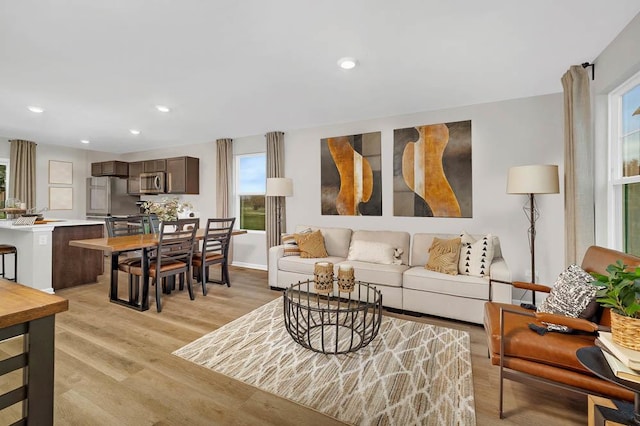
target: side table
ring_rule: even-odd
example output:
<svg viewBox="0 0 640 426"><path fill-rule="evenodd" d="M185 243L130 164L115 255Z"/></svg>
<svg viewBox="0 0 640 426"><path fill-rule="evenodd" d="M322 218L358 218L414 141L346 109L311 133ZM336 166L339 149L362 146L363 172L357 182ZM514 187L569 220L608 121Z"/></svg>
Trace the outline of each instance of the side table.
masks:
<svg viewBox="0 0 640 426"><path fill-rule="evenodd" d="M611 416L610 420L623 424L632 425L640 425L640 384L621 379L614 375L600 348L592 346L579 349L576 353L579 362L586 368L597 376L603 379L614 383L635 393L634 404L623 402L618 404L618 410L612 409L607 409Z"/></svg>

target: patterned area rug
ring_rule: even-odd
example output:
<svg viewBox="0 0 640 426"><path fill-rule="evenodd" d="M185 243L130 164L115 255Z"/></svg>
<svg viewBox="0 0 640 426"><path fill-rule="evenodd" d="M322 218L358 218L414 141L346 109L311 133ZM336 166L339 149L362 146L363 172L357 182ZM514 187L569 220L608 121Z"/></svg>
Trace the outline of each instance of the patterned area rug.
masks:
<svg viewBox="0 0 640 426"><path fill-rule="evenodd" d="M173 354L276 395L304 405L344 422L356 425L475 425L472 372L469 335L465 332L383 316L379 334L370 345L355 353L344 355L324 355L305 349L293 341L284 327L282 299L277 299L177 350Z"/></svg>

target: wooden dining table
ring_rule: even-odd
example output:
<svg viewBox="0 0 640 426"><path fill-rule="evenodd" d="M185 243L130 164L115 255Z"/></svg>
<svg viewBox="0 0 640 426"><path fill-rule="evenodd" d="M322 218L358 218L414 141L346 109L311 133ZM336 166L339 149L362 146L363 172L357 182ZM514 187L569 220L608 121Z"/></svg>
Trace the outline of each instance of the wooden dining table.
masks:
<svg viewBox="0 0 640 426"><path fill-rule="evenodd" d="M150 250L158 247L159 241L159 234L140 234L134 235L76 240L69 241L70 246L78 247L95 250L100 250L111 254L110 301L124 306L143 311L149 309L149 254ZM142 252L142 290L141 298L136 292L129 291L128 298L123 299L118 296L118 266L120 254L139 250ZM204 237L207 229L199 228L196 233L196 239L201 241ZM246 234L247 230L233 230L231 236Z"/></svg>

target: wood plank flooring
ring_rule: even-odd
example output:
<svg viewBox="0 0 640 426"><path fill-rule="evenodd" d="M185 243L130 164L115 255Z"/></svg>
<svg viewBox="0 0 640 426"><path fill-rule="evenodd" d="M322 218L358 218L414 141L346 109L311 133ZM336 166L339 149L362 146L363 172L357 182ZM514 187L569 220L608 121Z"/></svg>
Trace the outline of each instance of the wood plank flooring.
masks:
<svg viewBox="0 0 640 426"><path fill-rule="evenodd" d="M332 425L341 423L312 410L231 379L171 355L172 351L280 296L279 292L267 289L267 272L231 267L232 287L209 285L209 294L203 298L200 288L196 287L196 301L191 301L185 291L163 296L163 312L158 314L152 301L150 310L142 313L108 302L108 274L101 276L98 283L61 290L57 294L70 300L69 311L58 315L56 321L55 425ZM465 330L471 335L476 414L478 425L584 425L587 421L586 398L571 397L554 388L529 386L507 381L505 407L507 419L501 420L497 418L498 395L498 369L488 361L484 329L479 326L429 317L416 317L387 313L395 317ZM0 359L20 351L21 338L0 344ZM0 425L16 420L20 407L16 405L0 411ZM21 379L20 374L12 373L0 386L0 395ZM126 277L122 274L120 282L126 282Z"/></svg>

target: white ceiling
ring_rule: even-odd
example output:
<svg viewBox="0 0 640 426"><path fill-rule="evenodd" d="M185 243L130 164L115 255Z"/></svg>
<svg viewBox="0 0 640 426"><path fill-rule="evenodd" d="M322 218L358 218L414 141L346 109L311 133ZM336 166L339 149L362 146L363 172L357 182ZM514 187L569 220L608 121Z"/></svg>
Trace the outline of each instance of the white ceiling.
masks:
<svg viewBox="0 0 640 426"><path fill-rule="evenodd" d="M0 1L0 136L116 153L211 141L223 137L236 137L380 117L550 93L561 92L560 77L570 65L593 60L640 10L639 0L321 0L179 0L22 0ZM361 66L351 71L340 70L335 62L344 55L357 57ZM174 111L165 115L153 109L156 104L169 105ZM46 111L39 115L27 111L27 105L42 106ZM142 135L132 136L130 128L141 129ZM90 139L91 145L81 145L80 139Z"/></svg>

